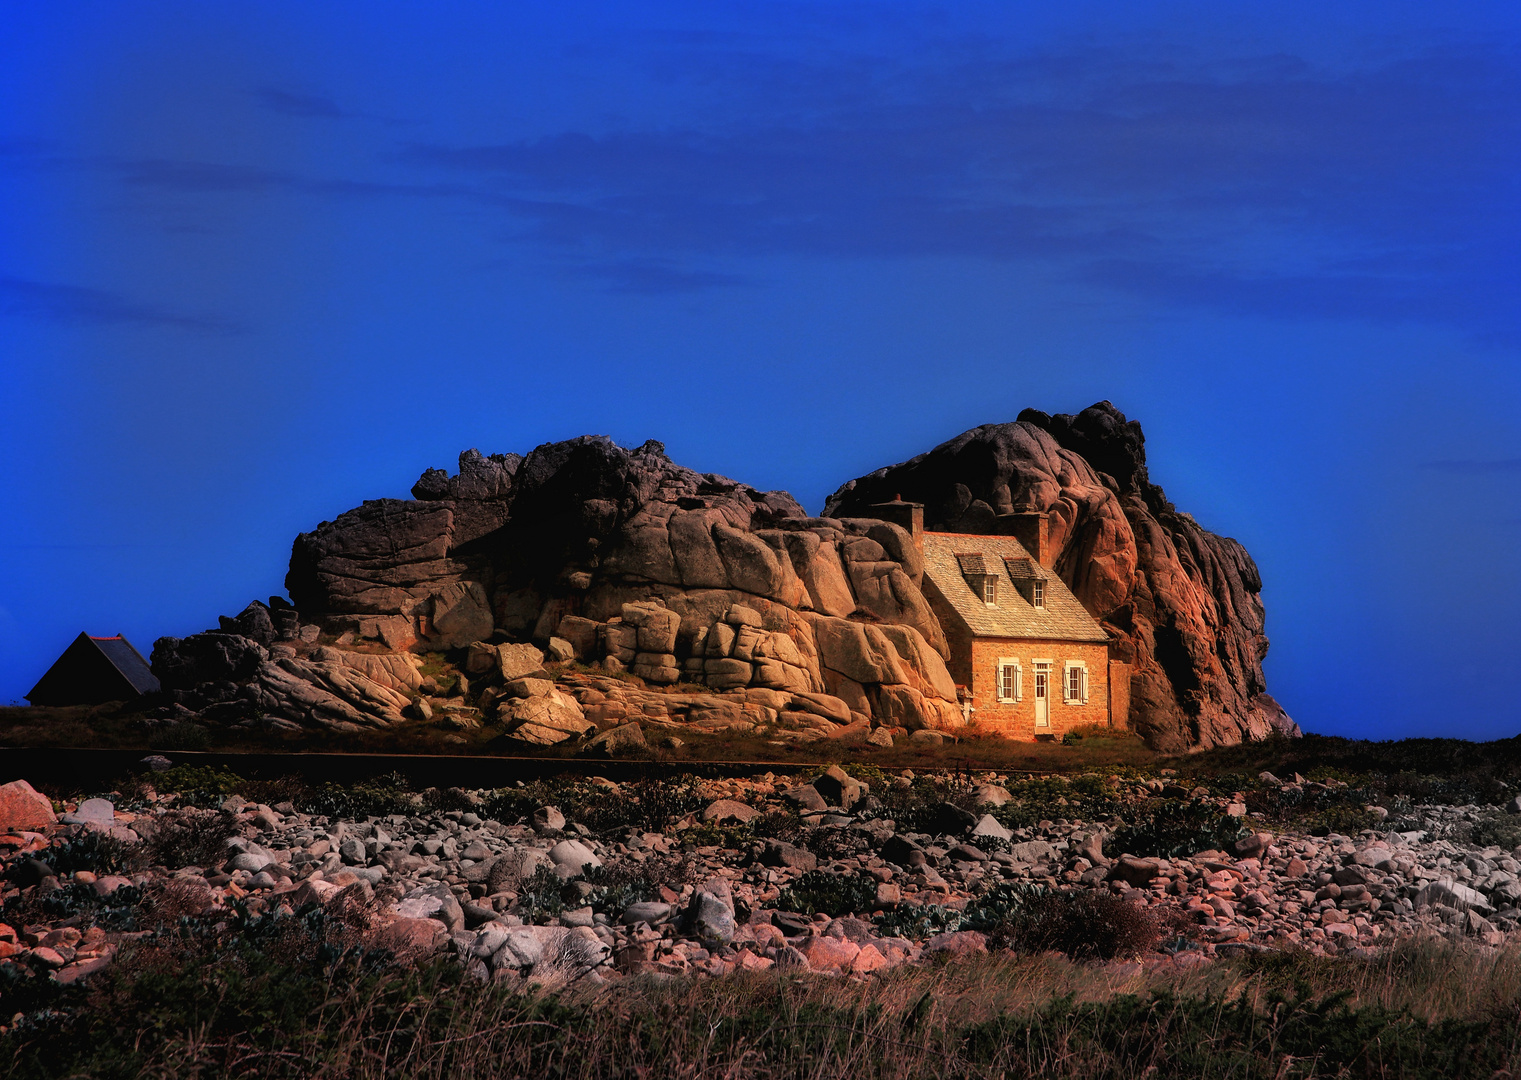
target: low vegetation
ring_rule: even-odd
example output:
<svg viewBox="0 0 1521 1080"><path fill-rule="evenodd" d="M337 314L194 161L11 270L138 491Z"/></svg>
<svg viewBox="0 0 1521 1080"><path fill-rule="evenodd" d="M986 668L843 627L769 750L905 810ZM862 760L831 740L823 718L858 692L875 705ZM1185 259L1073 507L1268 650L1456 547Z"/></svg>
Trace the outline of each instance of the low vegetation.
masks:
<svg viewBox="0 0 1521 1080"><path fill-rule="evenodd" d="M46 1077L555 1077L559 1078L714 1077L1125 1077L1168 1075L1193 1078L1424 1077L1506 1077L1521 1053L1521 954L1430 942L1412 942L1373 960L1280 954L1238 957L1191 969L1084 964L1053 954L998 953L863 981L766 973L719 980L672 979L550 991L480 984L448 962L414 971L347 947L342 922L324 914L244 917L228 934L185 920L174 930L147 936L104 975L84 986L37 985L24 1003L18 987L5 987L6 1009L23 1012L0 1036L0 1062L16 1080Z"/></svg>
<svg viewBox="0 0 1521 1080"><path fill-rule="evenodd" d="M49 892L12 893L0 920L17 928L39 923L138 935L102 973L68 987L15 963L0 969L0 1071L18 1077L250 1076L867 1077L1423 1077L1510 1076L1521 1063L1521 950L1436 939L1403 940L1388 950L1330 956L1226 949L1206 963L1185 927L1112 893L1004 881L957 905L909 904L872 914L875 881L827 868L864 841L858 830L805 827L796 810L774 808L744 824L700 821L706 801L691 775L626 781L616 789L580 774L549 777L477 795L450 788L418 788L397 772L347 786L286 777L252 781L223 769L179 765L167 772L123 778L114 785L119 809L141 805L150 791L181 793L143 843L129 848L102 834L74 834L46 851L54 870L107 874L214 862L236 824L218 805L227 794L336 819L465 809L511 824L551 804L598 837L664 833L671 845L638 862L616 858L570 882L544 869L521 884L527 922L583 906L608 916L696 882L702 849L754 850L772 838L808 848L820 863L763 906L802 917L860 915L878 935L922 940L963 929L984 934L992 951L853 979L773 970L714 978L637 976L598 986L479 982L452 960L419 968L362 946L363 912L311 904L293 912L240 907L211 924L173 882L122 887L105 898L79 880ZM1172 857L1225 848L1251 829L1339 832L1431 828L1420 804L1465 806L1449 825L1457 842L1513 848L1521 841L1521 817L1500 809L1521 789L1521 755L1514 744L1360 743L1311 737L1140 763L1116 760L1004 781L1008 802L987 802L984 768L917 769L911 777L875 761L846 764L875 802L861 817L893 820L900 832L933 832L937 817L953 811L986 814L1015 831L1063 819L1103 826L1107 852ZM1075 747L1044 746L1039 753L1068 754L1103 741L1084 737ZM1009 842L979 838L989 852Z"/></svg>

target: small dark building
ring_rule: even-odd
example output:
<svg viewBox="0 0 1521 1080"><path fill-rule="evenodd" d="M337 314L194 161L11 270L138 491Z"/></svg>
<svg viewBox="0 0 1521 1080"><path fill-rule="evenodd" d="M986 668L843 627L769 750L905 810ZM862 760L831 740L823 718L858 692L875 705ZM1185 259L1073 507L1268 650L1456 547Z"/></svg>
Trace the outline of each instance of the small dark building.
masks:
<svg viewBox="0 0 1521 1080"><path fill-rule="evenodd" d="M143 695L161 690L159 681L152 673L149 663L123 636L94 637L82 632L53 664L25 698L34 706L92 705L112 701L129 701Z"/></svg>

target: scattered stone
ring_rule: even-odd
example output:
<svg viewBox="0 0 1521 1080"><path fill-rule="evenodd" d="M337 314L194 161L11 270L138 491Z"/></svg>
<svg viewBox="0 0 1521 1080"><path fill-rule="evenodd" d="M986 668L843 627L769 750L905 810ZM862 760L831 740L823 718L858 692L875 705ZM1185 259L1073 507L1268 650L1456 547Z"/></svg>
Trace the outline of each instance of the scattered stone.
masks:
<svg viewBox="0 0 1521 1080"><path fill-rule="evenodd" d="M629 723L605 731L593 738L588 744L585 752L590 755L616 757L648 751L649 747L641 727L638 723Z"/></svg>
<svg viewBox="0 0 1521 1080"><path fill-rule="evenodd" d="M810 784L801 784L783 791L782 798L800 810L806 812L822 812L828 809L829 805L814 785Z"/></svg>
<svg viewBox="0 0 1521 1080"><path fill-rule="evenodd" d="M817 868L817 856L807 850L777 839L768 839L761 851L759 860L762 865L800 870L812 870Z"/></svg>
<svg viewBox="0 0 1521 1080"><path fill-rule="evenodd" d="M601 859L579 840L565 839L554 845L548 852L549 859L557 866L567 868L574 874L580 874L588 867L601 867Z"/></svg>
<svg viewBox="0 0 1521 1080"><path fill-rule="evenodd" d="M544 806L535 811L533 815L533 828L540 833L554 833L562 831L566 825L566 820L560 810L553 806Z"/></svg>
<svg viewBox="0 0 1521 1080"><path fill-rule="evenodd" d="M721 823L728 821L733 821L743 824L761 816L761 812L746 804L732 799L721 799L713 802L702 813L702 821Z"/></svg>
<svg viewBox="0 0 1521 1080"><path fill-rule="evenodd" d="M1005 841L1012 840L1013 832L1002 825L990 815L984 815L977 822L971 831L972 837L990 837Z"/></svg>
<svg viewBox="0 0 1521 1080"><path fill-rule="evenodd" d="M850 776L837 765L831 765L823 774L812 782L813 789L821 796L826 806L835 806L847 811L853 808L865 795L868 789L866 785Z"/></svg>
<svg viewBox="0 0 1521 1080"><path fill-rule="evenodd" d="M464 929L465 917L463 909L446 884L420 886L409 891L393 908L394 914L402 919L425 920L436 920L448 930Z"/></svg>

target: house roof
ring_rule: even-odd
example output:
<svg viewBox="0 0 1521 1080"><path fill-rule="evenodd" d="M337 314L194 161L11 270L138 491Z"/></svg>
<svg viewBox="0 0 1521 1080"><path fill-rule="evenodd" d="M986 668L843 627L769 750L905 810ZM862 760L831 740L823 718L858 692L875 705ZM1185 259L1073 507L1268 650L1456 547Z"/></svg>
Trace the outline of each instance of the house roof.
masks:
<svg viewBox="0 0 1521 1080"><path fill-rule="evenodd" d="M160 690L159 680L153 675L148 661L121 635L97 638L82 632L60 656L26 697L32 705L98 704L106 701L124 700Z"/></svg>
<svg viewBox="0 0 1521 1080"><path fill-rule="evenodd" d="M923 534L926 581L936 589L975 636L1105 642L1110 636L1080 604L1059 576L1036 563L1015 537L927 532ZM997 605L988 606L965 578L968 573L991 575L999 580ZM1015 583L1041 579L1045 584L1043 609L1036 609ZM966 566L980 566L979 570L967 570Z"/></svg>
<svg viewBox="0 0 1521 1080"><path fill-rule="evenodd" d="M1003 561L1010 578L1014 580L1048 580L1051 575L1036 563L1032 558L1022 557L1004 556Z"/></svg>
<svg viewBox="0 0 1521 1080"><path fill-rule="evenodd" d="M122 634L109 637L93 637L89 638L96 646L139 693L150 693L160 690L160 682L153 674L149 663Z"/></svg>
<svg viewBox="0 0 1521 1080"><path fill-rule="evenodd" d="M963 575L986 575L987 571L985 561L981 553L969 553L959 552L955 554L955 558Z"/></svg>

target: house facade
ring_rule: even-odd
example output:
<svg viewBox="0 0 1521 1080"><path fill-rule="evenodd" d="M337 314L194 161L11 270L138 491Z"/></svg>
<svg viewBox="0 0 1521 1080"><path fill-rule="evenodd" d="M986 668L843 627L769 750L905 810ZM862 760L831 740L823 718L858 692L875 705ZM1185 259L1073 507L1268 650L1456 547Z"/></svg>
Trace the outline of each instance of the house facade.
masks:
<svg viewBox="0 0 1521 1080"><path fill-rule="evenodd" d="M1017 512L1000 517L1001 535L926 532L923 527L923 506L898 499L872 507L873 515L907 529L924 558L922 590L944 632L949 649L947 663L968 720L1020 740L1058 738L1077 727L1094 724L1118 728L1129 727L1130 665L1109 659L1109 635L1087 611L1051 567L1055 557L1048 542L1047 514Z"/></svg>
<svg viewBox="0 0 1521 1080"><path fill-rule="evenodd" d="M1058 738L1077 726L1092 725L1124 727L1128 724L1129 667L1109 660L1109 635L1089 614L1057 574L1014 536L923 532L924 593L944 631L950 651L947 666L962 693L971 721L1018 739ZM1038 555L1048 556L1041 543L1035 540Z"/></svg>

